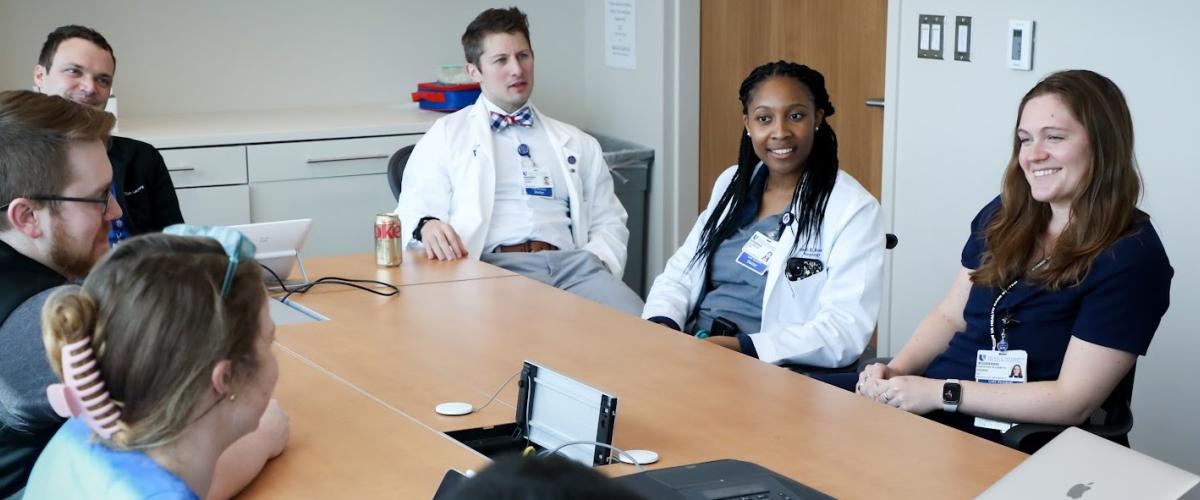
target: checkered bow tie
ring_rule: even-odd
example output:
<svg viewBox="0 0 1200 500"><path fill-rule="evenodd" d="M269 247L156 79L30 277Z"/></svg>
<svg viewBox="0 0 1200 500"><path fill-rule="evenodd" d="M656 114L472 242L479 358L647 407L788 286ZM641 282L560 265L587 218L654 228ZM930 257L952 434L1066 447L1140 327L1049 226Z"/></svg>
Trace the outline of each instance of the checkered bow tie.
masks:
<svg viewBox="0 0 1200 500"><path fill-rule="evenodd" d="M499 131L511 125L518 125L524 127L531 127L533 123L533 118L531 108L526 106L511 114L504 114L495 112L491 112L491 127L493 131Z"/></svg>

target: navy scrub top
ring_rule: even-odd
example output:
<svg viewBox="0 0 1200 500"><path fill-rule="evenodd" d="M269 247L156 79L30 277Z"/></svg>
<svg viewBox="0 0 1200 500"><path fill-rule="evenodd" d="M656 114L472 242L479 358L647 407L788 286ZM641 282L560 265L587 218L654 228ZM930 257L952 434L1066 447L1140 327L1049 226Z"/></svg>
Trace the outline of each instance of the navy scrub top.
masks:
<svg viewBox="0 0 1200 500"><path fill-rule="evenodd" d="M1008 314L1020 324L1007 328L1008 349L1028 351L1027 381L1057 380L1070 337L1138 355L1144 355L1169 304L1169 292L1173 271L1161 242L1147 215L1139 211L1130 231L1097 256L1088 273L1079 284L1051 292L1024 281L1018 282L996 306L996 335L1001 331L1001 318ZM993 348L989 327L991 307L1001 289L974 284L963 312L967 330L955 334L944 352L935 358L927 369L925 376L936 379L973 380L977 350ZM985 249L984 230L1001 205L998 197L981 210L972 223L972 233L962 252L962 265L968 269L977 269ZM938 410L926 416L992 440L1000 440L999 431L975 427L971 416Z"/></svg>

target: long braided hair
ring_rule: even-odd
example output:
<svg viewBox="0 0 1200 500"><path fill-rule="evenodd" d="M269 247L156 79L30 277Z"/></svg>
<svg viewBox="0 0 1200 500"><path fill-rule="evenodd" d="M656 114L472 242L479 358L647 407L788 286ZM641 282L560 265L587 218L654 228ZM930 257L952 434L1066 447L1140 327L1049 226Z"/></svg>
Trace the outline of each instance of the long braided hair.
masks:
<svg viewBox="0 0 1200 500"><path fill-rule="evenodd" d="M827 202L835 184L839 168L836 133L826 120L816 131L811 151L802 168L803 172L794 192L790 206L799 204L799 212L796 216L797 229L792 249L799 245L802 235L807 243L819 238ZM755 168L761 161L755 153L750 137L743 131L739 131L740 141L738 164L735 174L706 221L692 264L707 260L723 242L737 231L736 215L747 201ZM822 74L804 65L780 60L757 67L745 78L740 87L739 94L743 115L747 114L748 106L760 84L772 77L792 78L806 86L817 109L823 110L826 119L835 113Z"/></svg>

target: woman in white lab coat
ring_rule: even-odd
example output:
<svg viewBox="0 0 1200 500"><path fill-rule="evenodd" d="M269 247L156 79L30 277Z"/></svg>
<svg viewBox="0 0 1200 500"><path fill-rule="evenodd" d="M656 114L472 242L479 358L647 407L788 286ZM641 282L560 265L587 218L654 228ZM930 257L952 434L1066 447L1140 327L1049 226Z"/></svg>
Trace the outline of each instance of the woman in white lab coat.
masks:
<svg viewBox="0 0 1200 500"><path fill-rule="evenodd" d="M836 135L825 119L835 113L820 73L806 66L780 61L759 66L742 83L739 94L745 128L741 140L738 164L726 170L715 183L710 203L650 290L642 317L772 363L794 363L822 367L843 367L859 358L874 329L881 300L884 236L879 204L860 184L838 167Z"/></svg>

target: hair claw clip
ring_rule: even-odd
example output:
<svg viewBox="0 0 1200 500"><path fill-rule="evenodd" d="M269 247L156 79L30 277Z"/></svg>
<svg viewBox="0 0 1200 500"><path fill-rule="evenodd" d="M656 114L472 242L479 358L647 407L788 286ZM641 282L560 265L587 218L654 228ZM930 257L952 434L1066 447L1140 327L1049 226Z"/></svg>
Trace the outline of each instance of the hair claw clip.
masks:
<svg viewBox="0 0 1200 500"><path fill-rule="evenodd" d="M118 430L118 423L121 415L120 410L110 397L100 376L90 345L91 337L86 337L79 341L63 346L61 350L61 366L64 383L51 384L47 389L47 396L52 407L58 415L65 417L73 417L81 419L101 438L108 439Z"/></svg>

